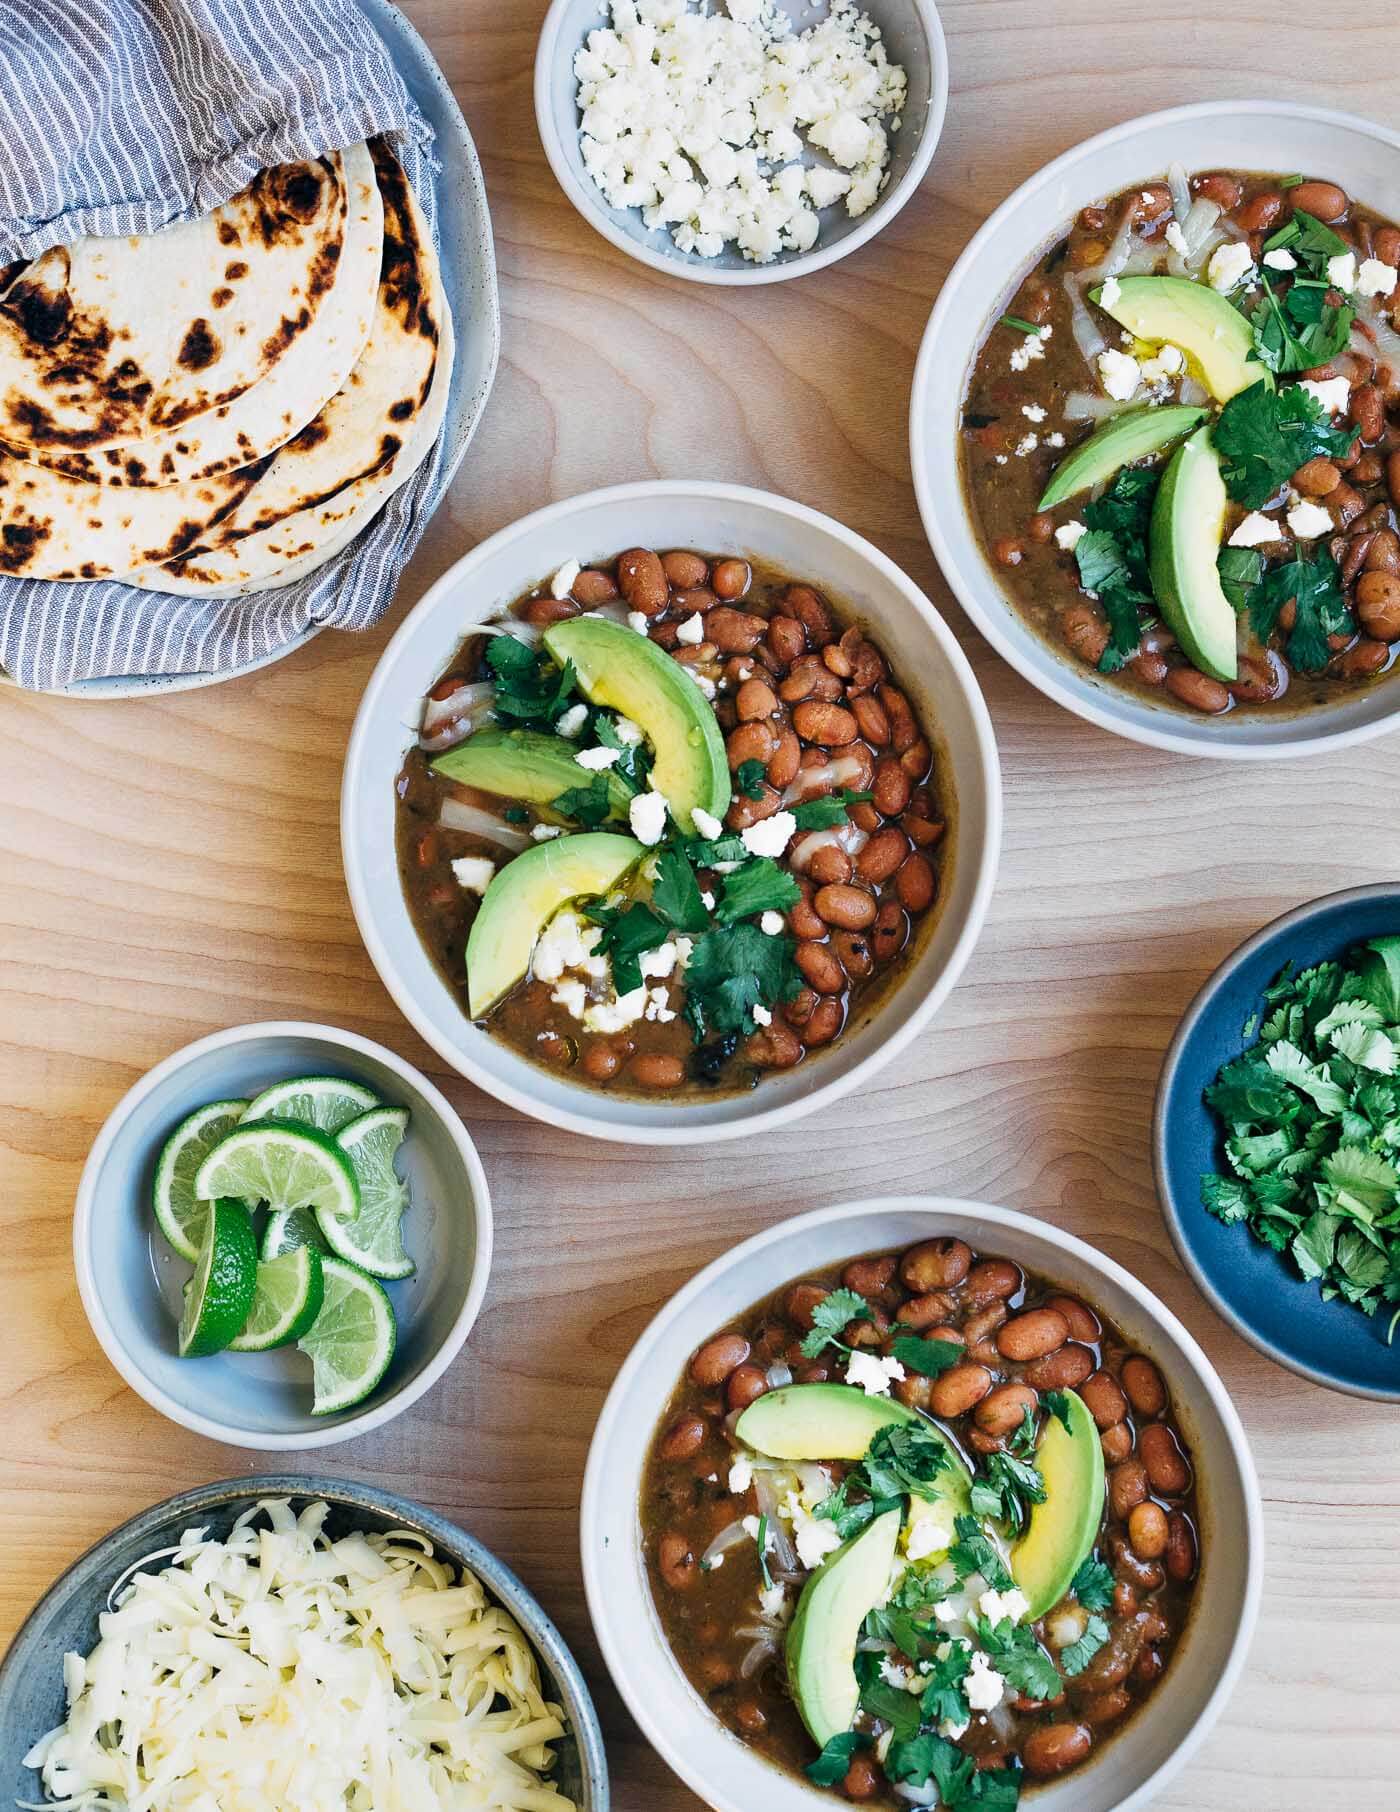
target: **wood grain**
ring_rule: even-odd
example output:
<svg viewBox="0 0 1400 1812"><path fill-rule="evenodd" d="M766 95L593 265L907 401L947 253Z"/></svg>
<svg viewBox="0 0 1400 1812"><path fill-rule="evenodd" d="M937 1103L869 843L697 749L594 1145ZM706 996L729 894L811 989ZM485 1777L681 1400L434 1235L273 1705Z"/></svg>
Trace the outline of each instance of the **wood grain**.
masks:
<svg viewBox="0 0 1400 1812"><path fill-rule="evenodd" d="M1156 1208L1146 1151L1154 1078L1178 1015L1211 967L1265 918L1322 892L1400 872L1400 737L1306 764L1242 769L1148 752L1064 716L996 659L960 619L922 539L906 458L906 403L919 336L941 277L987 211L1049 156L1110 123L1177 101L1267 93L1394 118L1400 98L1392 19L1375 1L1213 0L1136 10L1103 0L943 0L954 72L947 132L922 191L876 243L815 279L735 295L660 277L614 251L580 220L555 186L534 134L530 66L544 0L413 0L408 7L453 82L483 154L497 235L506 323L500 380L474 448L385 625L364 637L325 636L276 668L208 693L139 702L89 703L4 694L0 715L0 1275L6 1328L0 1354L0 1636L8 1636L50 1578L121 1518L170 1491L257 1469L257 1457L171 1428L125 1389L99 1352L78 1306L69 1248L72 1197L87 1148L119 1094L180 1043L227 1024L287 1014L334 1021L390 1043L441 1081L478 1140L496 1197L499 1251L488 1306L468 1350L424 1404L380 1434L305 1464L387 1482L457 1517L519 1569L561 1621L597 1688L608 1726L618 1812L690 1812L698 1805L638 1738L606 1681L587 1627L576 1548L576 1510L588 1437L606 1386L644 1322L683 1280L736 1236L799 1209L863 1193L932 1187L1027 1208L1093 1241L1135 1271L1184 1318L1229 1382L1254 1442L1268 1505L1265 1610L1246 1674L1215 1733L1161 1805L1177 1812L1344 1805L1352 1812L1394 1812L1400 1753L1395 1684L1400 1652L1400 1421L1394 1411L1325 1393L1271 1366L1215 1319L1180 1273ZM386 997L357 938L340 873L336 799L349 719L393 622L472 541L542 503L595 485L652 475L725 477L785 492L845 519L907 568L957 627L990 701L1005 763L1008 813L1001 881L980 950L935 1026L867 1092L807 1126L737 1147L653 1156L572 1139L517 1116L441 1070Z"/></svg>

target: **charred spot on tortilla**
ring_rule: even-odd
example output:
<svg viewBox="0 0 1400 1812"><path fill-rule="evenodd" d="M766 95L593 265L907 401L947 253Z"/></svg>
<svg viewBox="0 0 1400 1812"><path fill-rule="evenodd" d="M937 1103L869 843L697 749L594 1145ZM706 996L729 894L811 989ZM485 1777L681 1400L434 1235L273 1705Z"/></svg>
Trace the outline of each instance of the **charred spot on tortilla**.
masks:
<svg viewBox="0 0 1400 1812"><path fill-rule="evenodd" d="M324 442L328 436L330 431L323 414L319 414L286 443L286 449L295 452L304 452Z"/></svg>
<svg viewBox="0 0 1400 1812"><path fill-rule="evenodd" d="M212 304L215 308L222 308L233 299L234 291L227 287L220 287L214 291L211 298Z"/></svg>
<svg viewBox="0 0 1400 1812"><path fill-rule="evenodd" d="M26 338L39 345L48 346L57 344L68 332L72 311L72 303L66 289L49 289L36 280L21 279L13 284L1 305L4 311L15 319Z"/></svg>
<svg viewBox="0 0 1400 1812"><path fill-rule="evenodd" d="M238 281L248 274L249 267L246 262L239 260L229 262L225 269L224 275L227 282L232 283Z"/></svg>
<svg viewBox="0 0 1400 1812"><path fill-rule="evenodd" d="M192 322L184 337L177 355L177 363L184 369L198 371L206 369L218 359L222 347L206 319L199 317Z"/></svg>
<svg viewBox="0 0 1400 1812"><path fill-rule="evenodd" d="M402 421L408 419L414 412L418 405L413 398L404 398L393 404L388 411L390 418L395 421Z"/></svg>
<svg viewBox="0 0 1400 1812"><path fill-rule="evenodd" d="M264 358L270 363L276 361L281 355L309 325L311 317L308 309L304 306L293 319L283 315L279 326L266 340L262 349Z"/></svg>
<svg viewBox="0 0 1400 1812"><path fill-rule="evenodd" d="M254 206L254 221L263 245L270 247L284 239L297 240L304 227L316 219L321 209L323 180L335 181L334 165L324 156L316 164L302 163L277 165L260 172L248 191ZM345 195L341 194L341 213L345 212Z"/></svg>
<svg viewBox="0 0 1400 1812"><path fill-rule="evenodd" d="M241 237L238 231L231 222L226 220L220 222L217 229L220 243L226 246L241 245Z"/></svg>
<svg viewBox="0 0 1400 1812"><path fill-rule="evenodd" d="M0 570L15 573L32 563L36 549L50 536L51 528L48 524L32 521L24 523L6 522L0 530Z"/></svg>

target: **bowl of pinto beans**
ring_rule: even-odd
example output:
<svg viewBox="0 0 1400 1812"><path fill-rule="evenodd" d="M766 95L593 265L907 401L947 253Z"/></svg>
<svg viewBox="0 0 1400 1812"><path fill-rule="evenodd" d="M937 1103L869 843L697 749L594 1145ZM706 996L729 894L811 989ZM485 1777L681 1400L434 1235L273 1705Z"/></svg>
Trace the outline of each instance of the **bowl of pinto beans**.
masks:
<svg viewBox="0 0 1400 1812"><path fill-rule="evenodd" d="M449 1063L510 1106L591 1136L653 1144L711 1141L786 1123L859 1086L921 1033L957 980L983 923L1000 853L1000 771L990 722L972 671L945 624L911 580L852 530L797 503L739 486L662 481L595 492L534 513L477 548L438 582L399 629L368 686L352 737L341 804L344 856L357 920L379 973L407 1017Z"/></svg>

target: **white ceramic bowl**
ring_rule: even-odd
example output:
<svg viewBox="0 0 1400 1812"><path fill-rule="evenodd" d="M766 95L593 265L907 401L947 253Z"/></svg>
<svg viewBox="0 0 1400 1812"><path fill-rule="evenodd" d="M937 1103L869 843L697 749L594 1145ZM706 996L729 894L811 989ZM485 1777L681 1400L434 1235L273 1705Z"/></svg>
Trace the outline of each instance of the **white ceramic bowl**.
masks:
<svg viewBox="0 0 1400 1812"><path fill-rule="evenodd" d="M963 498L958 452L962 401L973 360L988 328L1038 257L1067 230L1078 210L1144 181L1160 178L1173 160L1195 170L1298 171L1339 182L1352 196L1392 218L1400 214L1400 134L1357 117L1283 102L1230 100L1177 108L1137 119L1100 134L1055 160L1015 191L974 236L941 289L923 340L911 398L911 456L916 489L927 534L947 580L974 623L1008 662L1050 698L1098 726L1154 747L1195 755L1239 759L1301 756L1363 741L1393 728L1400 714L1400 684L1393 680L1336 704L1295 715L1229 713L1219 720L1171 708L1114 686L1044 640L1013 611L980 547Z"/></svg>
<svg viewBox="0 0 1400 1812"><path fill-rule="evenodd" d="M787 1283L868 1252L899 1248L936 1235L959 1235L976 1249L1009 1257L1101 1307L1162 1370L1196 1463L1202 1520L1202 1564L1194 1612L1161 1683L1127 1730L1087 1765L1035 1791L1036 1812L1130 1812L1147 1804L1184 1767L1215 1722L1241 1671L1258 1612L1263 1568L1262 1510L1252 1456L1229 1394L1189 1332L1135 1278L1089 1245L1043 1222L1003 1208L937 1197L883 1198L829 1207L780 1223L730 1250L687 1284L655 1318L634 1347L605 1402L590 1448L581 1507L581 1553L590 1614L612 1678L647 1737L690 1788L720 1812L823 1812L831 1797L773 1766L722 1727L684 1676L665 1641L647 1583L637 1514L648 1445L691 1354L708 1338Z"/></svg>
<svg viewBox="0 0 1400 1812"><path fill-rule="evenodd" d="M534 81L536 120L546 155L564 192L579 213L612 244L652 268L702 283L736 286L776 283L828 266L873 238L901 209L920 184L940 136L948 102L947 48L935 0L860 0L861 7L881 29L890 59L905 69L910 89L898 131L891 136L891 160L886 184L876 205L854 220L840 202L823 213L820 238L808 252L784 252L768 264L756 265L730 246L713 259L679 251L665 229L647 230L638 208L612 209L586 170L581 151L574 58L590 32L606 24L606 0L553 0L538 39ZM800 32L827 10L822 0L776 0Z"/></svg>
<svg viewBox="0 0 1400 1812"><path fill-rule="evenodd" d="M492 1253L492 1214L486 1178L474 1146L453 1107L427 1078L391 1051L353 1033L317 1024L273 1022L234 1027L179 1049L143 1077L114 1107L87 1158L74 1207L74 1260L83 1308L108 1359L135 1392L171 1420L218 1441L264 1451L300 1450L335 1444L384 1425L408 1408L441 1377L466 1339L484 1300ZM397 1348L383 1381L363 1404L327 1418L311 1416L311 1363L293 1347L255 1354L224 1353L192 1360L177 1356L176 1333L182 1286L191 1268L171 1251L154 1226L150 1199L155 1167L166 1136L195 1108L211 1101L250 1097L279 1079L331 1073L360 1081L412 1116L397 1166L410 1185L411 1204L403 1224L404 1243L418 1268L413 1276L387 1285L398 1324Z"/></svg>
<svg viewBox="0 0 1400 1812"><path fill-rule="evenodd" d="M831 518L774 495L736 486L680 481L628 485L586 494L529 515L477 547L434 585L398 630L369 681L353 728L342 788L341 835L350 896L359 927L378 972L406 1017L447 1062L499 1099L548 1123L597 1137L653 1145L703 1142L751 1134L795 1120L866 1081L919 1033L951 990L970 954L987 911L1000 849L1001 803L999 766L990 720L971 669L945 624L913 582L870 544ZM529 1062L466 1018L417 936L404 900L395 856L393 780L415 736L419 702L454 653L464 627L505 606L570 559L598 560L634 545L736 552L766 561L823 589L852 612L883 648L931 732L945 787L950 774L957 801L935 927L887 1000L829 1050L787 1072L774 1072L745 1094L682 1100L629 1098L586 1087Z"/></svg>

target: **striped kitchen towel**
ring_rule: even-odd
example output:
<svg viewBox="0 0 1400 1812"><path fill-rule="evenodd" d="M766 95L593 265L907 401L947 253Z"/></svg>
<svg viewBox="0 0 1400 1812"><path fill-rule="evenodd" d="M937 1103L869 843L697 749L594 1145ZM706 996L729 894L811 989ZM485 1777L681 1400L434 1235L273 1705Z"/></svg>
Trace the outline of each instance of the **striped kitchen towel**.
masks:
<svg viewBox="0 0 1400 1812"><path fill-rule="evenodd" d="M0 0L0 267L85 234L145 233L208 212L244 188L262 167L309 157L386 133L435 229L432 134L368 19L353 0ZM315 623L362 629L381 617L443 487L440 447L342 556L295 585L245 598L201 599L145 592L112 580L66 583L0 577L0 668L24 686L57 690L84 678L226 671L275 653Z"/></svg>

